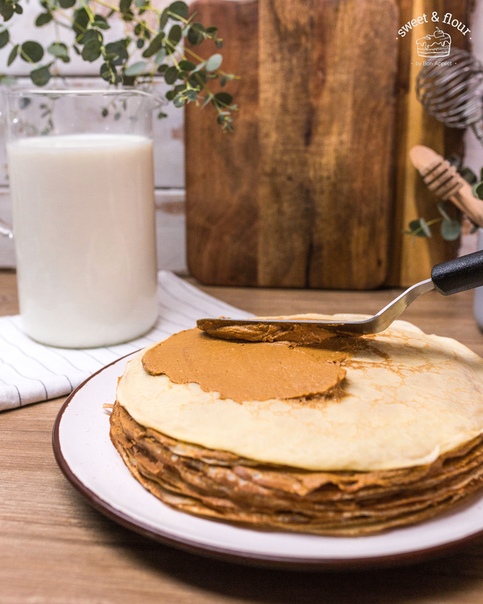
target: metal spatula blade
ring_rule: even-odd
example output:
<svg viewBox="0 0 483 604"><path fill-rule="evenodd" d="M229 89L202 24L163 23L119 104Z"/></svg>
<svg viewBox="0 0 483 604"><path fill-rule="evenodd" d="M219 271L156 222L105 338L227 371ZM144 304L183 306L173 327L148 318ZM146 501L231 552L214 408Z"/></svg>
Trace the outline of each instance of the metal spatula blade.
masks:
<svg viewBox="0 0 483 604"><path fill-rule="evenodd" d="M291 325L302 325L306 330L315 331L327 331L351 335L359 335L379 333L388 327L394 320L398 318L413 301L422 294L434 290L443 295L449 295L472 289L483 285L483 250L435 265L432 270L431 277L410 287L372 317L356 321L294 320L259 319L202 318L197 321L198 328L206 332L216 336L216 330L225 327L235 326L268 325L284 328Z"/></svg>

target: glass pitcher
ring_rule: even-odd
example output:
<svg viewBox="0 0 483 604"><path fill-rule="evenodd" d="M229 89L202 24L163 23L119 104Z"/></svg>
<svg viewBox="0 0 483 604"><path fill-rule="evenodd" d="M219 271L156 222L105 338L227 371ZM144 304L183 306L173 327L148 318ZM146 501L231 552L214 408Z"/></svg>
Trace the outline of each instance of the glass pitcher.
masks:
<svg viewBox="0 0 483 604"><path fill-rule="evenodd" d="M20 311L24 330L33 339L51 346L80 348L112 345L141 336L155 324L158 312L157 296L152 119L153 102L150 94L134 90L12 90L5 93L8 169L12 200L13 234L16 252Z"/></svg>

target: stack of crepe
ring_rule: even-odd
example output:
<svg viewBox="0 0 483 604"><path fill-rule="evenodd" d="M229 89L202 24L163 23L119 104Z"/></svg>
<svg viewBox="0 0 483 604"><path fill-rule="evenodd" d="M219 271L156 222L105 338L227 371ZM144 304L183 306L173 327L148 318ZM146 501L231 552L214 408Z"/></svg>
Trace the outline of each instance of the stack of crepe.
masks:
<svg viewBox="0 0 483 604"><path fill-rule="evenodd" d="M357 338L335 336L311 345L303 335L300 345L293 341L248 342L216 339L193 328L141 352L130 361L118 384L116 404L111 415L111 439L135 478L163 502L184 512L260 528L333 535L364 535L425 520L465 500L483 486L483 360L455 340L427 335L409 323L398 321L382 334Z"/></svg>

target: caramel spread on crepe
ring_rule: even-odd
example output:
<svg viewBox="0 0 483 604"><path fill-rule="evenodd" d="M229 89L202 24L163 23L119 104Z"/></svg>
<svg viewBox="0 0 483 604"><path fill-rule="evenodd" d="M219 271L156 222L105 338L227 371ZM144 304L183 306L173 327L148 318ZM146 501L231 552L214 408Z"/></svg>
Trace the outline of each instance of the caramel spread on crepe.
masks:
<svg viewBox="0 0 483 604"><path fill-rule="evenodd" d="M315 395L308 401L302 398L284 399L274 395L266 401L248 397L242 404L230 398L222 398L217 390L205 391L186 374L183 383L176 383L166 375L152 375L143 370L142 359L150 350L142 351L129 361L117 389L117 400L135 421L173 438L202 446L208 449L228 451L250 459L309 470L338 471L367 471L409 467L433 462L443 454L483 433L483 359L455 340L426 334L406 321L395 321L390 328L374 336L353 339L367 344L353 350L341 364L347 372L341 388L342 396ZM326 347L334 348L338 341L330 338ZM249 373L241 369L247 381L253 381ZM277 348L279 343L267 345Z"/></svg>
<svg viewBox="0 0 483 604"><path fill-rule="evenodd" d="M346 371L339 365L346 355L339 351L318 347L294 346L286 342L271 343L263 342L254 343L225 341L210 337L196 328L177 333L147 350L142 357L143 369L152 376L165 374L176 384L196 383L206 392L218 392L223 399L231 399L240 403L247 400L290 399L326 394L334 390L345 377Z"/></svg>

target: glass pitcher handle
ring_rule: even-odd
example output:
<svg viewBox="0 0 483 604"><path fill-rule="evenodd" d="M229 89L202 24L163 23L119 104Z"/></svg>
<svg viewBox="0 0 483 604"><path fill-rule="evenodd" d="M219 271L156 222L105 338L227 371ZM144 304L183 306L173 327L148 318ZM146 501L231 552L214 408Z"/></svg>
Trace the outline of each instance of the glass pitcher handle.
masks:
<svg viewBox="0 0 483 604"><path fill-rule="evenodd" d="M4 222L0 220L0 235L5 236L9 238L13 238L13 232L11 228Z"/></svg>

